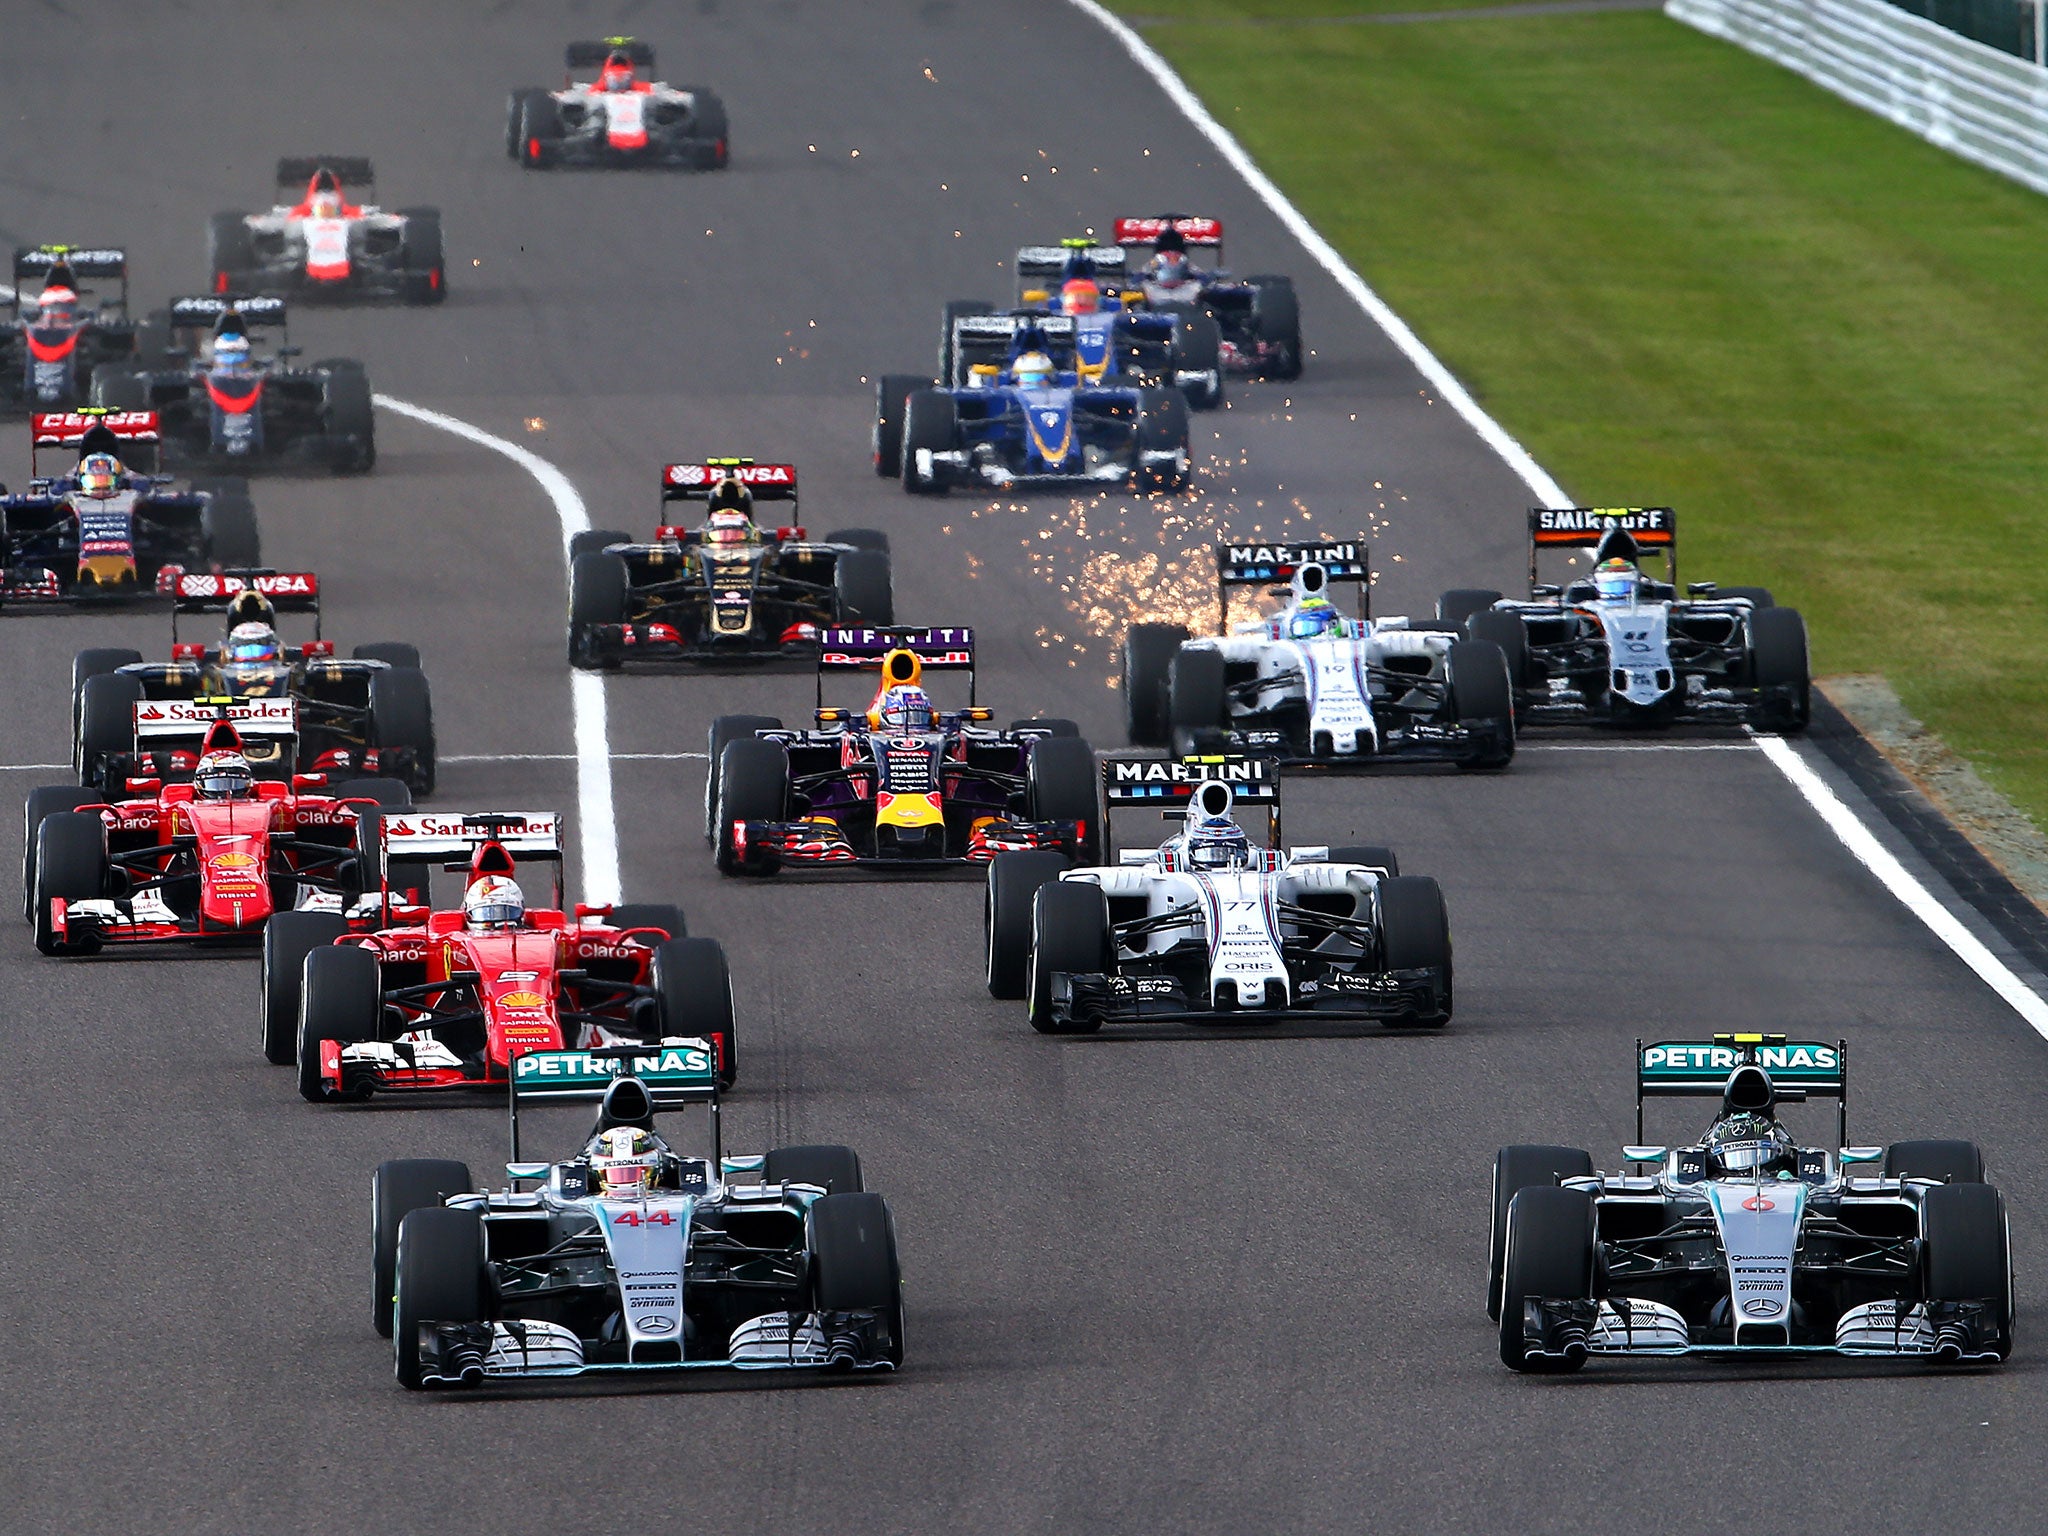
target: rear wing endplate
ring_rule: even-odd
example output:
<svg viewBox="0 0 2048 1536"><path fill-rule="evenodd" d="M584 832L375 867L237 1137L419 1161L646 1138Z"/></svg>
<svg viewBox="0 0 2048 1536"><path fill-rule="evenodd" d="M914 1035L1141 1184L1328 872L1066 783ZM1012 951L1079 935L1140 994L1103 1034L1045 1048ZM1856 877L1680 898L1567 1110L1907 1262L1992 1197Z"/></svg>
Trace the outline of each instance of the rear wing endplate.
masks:
<svg viewBox="0 0 2048 1536"><path fill-rule="evenodd" d="M1794 1040L1783 1034L1746 1032L1717 1034L1706 1040L1637 1041L1637 1142L1642 1142L1643 1102L1652 1097L1719 1098L1731 1073L1741 1065L1762 1067L1770 1076L1781 1100L1795 1102L1813 1098L1834 1098L1840 1102L1840 1145L1846 1145L1847 1041Z"/></svg>

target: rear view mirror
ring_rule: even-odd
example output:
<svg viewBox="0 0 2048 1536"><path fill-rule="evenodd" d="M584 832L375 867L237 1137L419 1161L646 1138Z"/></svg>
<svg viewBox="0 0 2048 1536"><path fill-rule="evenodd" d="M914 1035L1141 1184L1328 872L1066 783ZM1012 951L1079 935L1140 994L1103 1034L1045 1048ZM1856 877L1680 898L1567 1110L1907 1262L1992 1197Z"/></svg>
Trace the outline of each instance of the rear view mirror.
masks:
<svg viewBox="0 0 2048 1536"><path fill-rule="evenodd" d="M543 1180L549 1175L550 1165L545 1162L508 1162L505 1166L508 1177L514 1180Z"/></svg>
<svg viewBox="0 0 2048 1536"><path fill-rule="evenodd" d="M1652 1162L1662 1162L1667 1155L1668 1148L1661 1146L1634 1145L1623 1147L1623 1154L1626 1160L1639 1163Z"/></svg>
<svg viewBox="0 0 2048 1536"><path fill-rule="evenodd" d="M1882 1161L1885 1149L1881 1147L1852 1147L1840 1149L1839 1161L1845 1164L1852 1163L1874 1163Z"/></svg>
<svg viewBox="0 0 2048 1536"><path fill-rule="evenodd" d="M1688 584L1687 590L1689 596L1710 596L1718 590L1717 582L1696 582Z"/></svg>
<svg viewBox="0 0 2048 1536"><path fill-rule="evenodd" d="M1562 588L1553 584L1536 584L1531 587L1532 597L1542 599L1560 597Z"/></svg>

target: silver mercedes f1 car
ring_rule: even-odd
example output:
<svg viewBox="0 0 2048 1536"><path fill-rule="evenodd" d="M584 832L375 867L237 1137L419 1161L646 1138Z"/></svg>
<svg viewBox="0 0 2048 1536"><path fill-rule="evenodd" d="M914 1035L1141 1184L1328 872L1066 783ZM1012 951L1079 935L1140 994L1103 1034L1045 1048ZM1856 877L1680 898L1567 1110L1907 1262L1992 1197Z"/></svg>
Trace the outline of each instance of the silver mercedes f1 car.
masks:
<svg viewBox="0 0 2048 1536"><path fill-rule="evenodd" d="M1637 1045L1637 1136L1646 1096L1719 1097L1722 1112L1700 1142L1679 1147L1629 1145L1623 1155L1646 1172L1597 1175L1583 1150L1546 1146L1504 1147L1495 1159L1489 1309L1498 1321L1501 1359L1520 1372L1572 1372L1596 1356L1715 1356L1826 1355L1896 1357L1945 1364L1997 1364L2012 1350L2014 1319L2011 1252L2004 1201L1986 1178L1982 1151L1966 1140L1923 1140L1864 1147L1847 1145L1846 1045L1748 1033ZM1780 1104L1829 1097L1838 1101L1837 1148L1801 1146L1777 1121Z"/></svg>

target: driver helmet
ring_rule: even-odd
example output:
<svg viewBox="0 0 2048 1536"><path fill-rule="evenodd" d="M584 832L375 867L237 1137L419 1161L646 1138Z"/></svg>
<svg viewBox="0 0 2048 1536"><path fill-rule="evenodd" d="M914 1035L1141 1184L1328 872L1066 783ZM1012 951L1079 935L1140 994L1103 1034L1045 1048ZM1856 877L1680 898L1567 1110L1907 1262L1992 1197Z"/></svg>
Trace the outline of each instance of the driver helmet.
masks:
<svg viewBox="0 0 2048 1536"><path fill-rule="evenodd" d="M1094 314L1101 308L1101 293L1095 282L1091 278L1077 276L1064 281L1060 294L1060 310L1067 315Z"/></svg>
<svg viewBox="0 0 2048 1536"><path fill-rule="evenodd" d="M890 688L884 695L877 712L884 728L900 732L917 732L933 729L934 712L931 700L921 687L903 685Z"/></svg>
<svg viewBox="0 0 2048 1536"><path fill-rule="evenodd" d="M1326 598L1304 597L1289 618L1287 633L1291 639L1311 639L1326 635L1344 635L1347 630L1346 622L1342 616Z"/></svg>
<svg viewBox="0 0 2048 1536"><path fill-rule="evenodd" d="M623 52L614 52L605 60L599 79L599 89L614 93L630 90L635 82L635 69L629 56Z"/></svg>
<svg viewBox="0 0 2048 1536"><path fill-rule="evenodd" d="M217 336L213 345L213 366L220 370L237 370L247 366L250 359L250 349L247 337L239 332L227 331Z"/></svg>
<svg viewBox="0 0 2048 1536"><path fill-rule="evenodd" d="M252 664L278 662L282 657L282 647L275 630L266 623L249 622L236 625L229 630L224 648L224 659L229 663Z"/></svg>
<svg viewBox="0 0 2048 1536"><path fill-rule="evenodd" d="M711 513L704 531L704 542L714 545L737 545L749 542L754 536L754 526L745 512L734 510L719 510Z"/></svg>
<svg viewBox="0 0 2048 1536"><path fill-rule="evenodd" d="M483 876L471 883L465 893L463 905L465 925L471 932L519 927L523 921L525 906L523 893L516 882L505 876Z"/></svg>
<svg viewBox="0 0 2048 1536"><path fill-rule="evenodd" d="M1052 360L1044 353L1036 350L1022 353L1012 365L1013 377L1020 388L1033 389L1049 388L1052 384L1056 373Z"/></svg>
<svg viewBox="0 0 2048 1536"><path fill-rule="evenodd" d="M254 776L242 753L231 751L216 751L204 754L198 762L193 783L195 797L204 801L244 799L254 793Z"/></svg>
<svg viewBox="0 0 2048 1536"><path fill-rule="evenodd" d="M1712 1168L1717 1176L1793 1177L1798 1171L1798 1148L1786 1131L1774 1120L1763 1114L1741 1112L1724 1117L1710 1130L1707 1145Z"/></svg>
<svg viewBox="0 0 2048 1536"><path fill-rule="evenodd" d="M618 1126L603 1131L592 1141L589 1157L593 1179L601 1196L613 1199L641 1199L652 1192L662 1156L661 1145L650 1132L636 1127Z"/></svg>
<svg viewBox="0 0 2048 1536"><path fill-rule="evenodd" d="M1594 571L1594 583L1599 599L1606 601L1628 601L1635 595L1639 573L1633 562L1620 558L1613 558L1601 562Z"/></svg>
<svg viewBox="0 0 2048 1536"><path fill-rule="evenodd" d="M314 193L311 199L311 212L314 217L328 219L341 217L343 205L340 193L331 187L323 187Z"/></svg>
<svg viewBox="0 0 2048 1536"><path fill-rule="evenodd" d="M69 322L73 317L78 300L76 292L60 282L44 286L38 300L38 322L45 324L60 324Z"/></svg>
<svg viewBox="0 0 2048 1536"><path fill-rule="evenodd" d="M1247 834L1228 816L1204 818L1188 830L1186 838L1187 854L1190 867L1196 870L1216 870L1244 868L1250 863L1251 851Z"/></svg>
<svg viewBox="0 0 2048 1536"><path fill-rule="evenodd" d="M1178 286L1190 280L1191 272L1185 252L1177 247L1159 249L1149 263L1149 277L1152 282L1165 286Z"/></svg>
<svg viewBox="0 0 2048 1536"><path fill-rule="evenodd" d="M80 462L77 476L80 493L88 498L101 499L111 497L118 491L123 467L113 455L102 452L87 454Z"/></svg>

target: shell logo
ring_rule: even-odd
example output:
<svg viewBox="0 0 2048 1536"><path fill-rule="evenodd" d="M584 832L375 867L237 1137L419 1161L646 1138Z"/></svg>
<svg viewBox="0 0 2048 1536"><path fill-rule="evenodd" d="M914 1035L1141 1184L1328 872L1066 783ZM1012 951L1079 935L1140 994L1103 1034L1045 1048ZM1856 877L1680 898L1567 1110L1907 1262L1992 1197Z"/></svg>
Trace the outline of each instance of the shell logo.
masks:
<svg viewBox="0 0 2048 1536"><path fill-rule="evenodd" d="M214 856L210 861L211 867L217 870L246 869L253 867L257 862L255 858L249 854L237 852L230 852Z"/></svg>
<svg viewBox="0 0 2048 1536"><path fill-rule="evenodd" d="M498 999L498 1005L505 1008L524 1009L540 1008L545 1006L545 999L538 993L530 991L517 991L504 994Z"/></svg>

